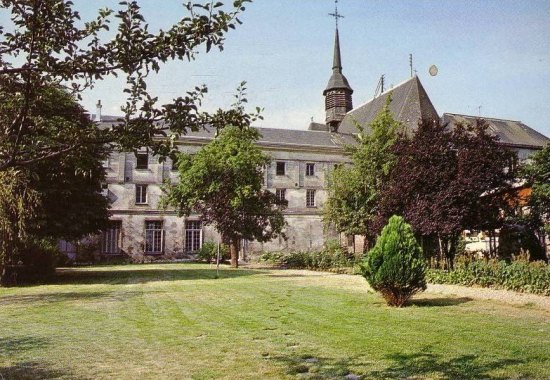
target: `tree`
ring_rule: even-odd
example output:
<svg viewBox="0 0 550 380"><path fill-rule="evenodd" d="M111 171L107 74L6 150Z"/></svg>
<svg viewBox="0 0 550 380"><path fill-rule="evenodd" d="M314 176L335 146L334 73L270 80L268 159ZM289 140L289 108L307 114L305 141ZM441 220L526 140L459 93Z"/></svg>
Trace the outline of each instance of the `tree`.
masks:
<svg viewBox="0 0 550 380"><path fill-rule="evenodd" d="M193 156L183 153L178 156L179 174L179 182L174 185L167 185L164 206L175 206L180 216L189 216L192 212L200 215L204 223L213 225L230 246L231 262L232 267L238 267L238 250L242 239L265 242L282 234L285 223L281 210L287 202L282 202L272 193L262 188L264 168L269 164L270 160L255 144L260 135L256 129L230 126L223 129L218 136Z"/></svg>
<svg viewBox="0 0 550 380"><path fill-rule="evenodd" d="M29 187L29 182L25 175L19 171L12 169L0 171L0 202L0 285L8 285L13 282L11 278L13 274L10 269L13 264L22 247L21 241L26 238L30 220L34 217L36 208L39 204L39 200L38 193Z"/></svg>
<svg viewBox="0 0 550 380"><path fill-rule="evenodd" d="M387 180L395 159L391 148L395 141L400 123L392 117L389 107L391 96L389 96L384 107L367 128L357 125L358 133L355 137L358 144L346 147L347 152L351 157L352 165L348 167L342 166L335 169L330 178L328 188L328 199L323 210L325 223L334 225L338 231L350 234L364 235L366 243L375 237L377 232L373 225L379 213L379 204L381 197L381 192Z"/></svg>
<svg viewBox="0 0 550 380"><path fill-rule="evenodd" d="M529 214L534 218L539 227L543 225L547 233L550 233L550 143L543 149L532 156L530 162L526 164L522 171L522 175L525 180L527 185L531 185L532 190L528 203L530 210Z"/></svg>
<svg viewBox="0 0 550 380"><path fill-rule="evenodd" d="M1 268L19 261L27 249L38 250L40 240L54 241L58 239L75 240L99 231L107 226L109 201L101 193L101 186L105 178L102 162L111 149L108 145L87 145L79 149L45 160L37 161L17 169L12 168L1 171L8 193L0 204L0 223L5 225L0 242ZM78 125L82 133L97 128L73 97L61 88L48 87L39 90L40 96L33 108L33 117L40 118L45 124L52 123L59 125ZM45 140L51 137L47 132L44 136L38 133L43 130L35 130L35 138ZM1 88L0 96L7 98L6 89Z"/></svg>
<svg viewBox="0 0 550 380"><path fill-rule="evenodd" d="M177 98L170 104L159 106L156 98L147 91L146 78L160 69L160 64L173 59L194 59L198 48L204 46L207 52L214 46L222 49L226 32L240 22L237 17L249 0L236 0L228 12L219 1L205 4L186 3L187 14L178 22L167 29L151 33L136 1L121 1L119 11L104 8L99 10L96 19L84 22L69 0L0 0L2 12L9 12L13 25L10 31L0 26L0 84L9 96L0 98L0 170L23 167L39 161L51 159L90 145L115 144L120 148L130 150L143 146L150 146L155 154L167 155L173 147L170 141L188 130L195 130L207 124L219 127L230 124L236 125L247 124L250 116L234 110L226 112L219 110L213 114L202 113L199 108L206 87L198 87ZM110 128L81 130L78 123L44 120L36 111L43 89L63 85L78 99L83 91L93 86L95 82L113 76L125 76L127 85L124 89L128 99L122 109L124 117ZM107 41L102 40L103 33L110 28L113 18L118 21L113 37ZM159 135L172 138L158 139Z"/></svg>
<svg viewBox="0 0 550 380"><path fill-rule="evenodd" d="M393 215L383 229L381 235L377 238L375 246L369 251L361 267L363 275L373 289L381 293L388 305L400 307L404 305L411 296L418 292L426 289L426 282L425 277L426 267L421 248L416 240L410 225L406 223L402 217Z"/></svg>
<svg viewBox="0 0 550 380"><path fill-rule="evenodd" d="M529 212L523 215L521 219L520 224L526 225L529 229L538 235L539 240L544 239L544 235L550 234L550 145L547 144L542 150L534 154L531 159L525 166L521 168L521 176L525 181L525 185L531 187L531 193L528 199L527 204Z"/></svg>
<svg viewBox="0 0 550 380"><path fill-rule="evenodd" d="M505 194L511 189L513 173L508 167L514 158L514 153L498 146L498 138L489 134L485 122L478 120L475 125L458 125L451 131L444 125L426 121L421 123L412 138L401 136L393 147L398 160L393 168L382 201L383 215L401 213L419 235L435 238L439 243L441 254L447 262L448 267L452 267L460 233L465 229L486 229L497 228L503 221L501 210L507 207Z"/></svg>

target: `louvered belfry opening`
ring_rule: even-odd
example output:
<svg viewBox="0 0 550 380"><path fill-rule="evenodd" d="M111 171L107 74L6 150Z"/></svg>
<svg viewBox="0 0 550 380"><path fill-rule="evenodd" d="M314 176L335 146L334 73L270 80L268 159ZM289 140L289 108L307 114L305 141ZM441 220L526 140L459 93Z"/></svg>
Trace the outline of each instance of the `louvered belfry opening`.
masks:
<svg viewBox="0 0 550 380"><path fill-rule="evenodd" d="M347 112L353 108L352 103L352 98L351 93L344 90L335 90L325 96L325 109L328 110L332 108L343 108Z"/></svg>

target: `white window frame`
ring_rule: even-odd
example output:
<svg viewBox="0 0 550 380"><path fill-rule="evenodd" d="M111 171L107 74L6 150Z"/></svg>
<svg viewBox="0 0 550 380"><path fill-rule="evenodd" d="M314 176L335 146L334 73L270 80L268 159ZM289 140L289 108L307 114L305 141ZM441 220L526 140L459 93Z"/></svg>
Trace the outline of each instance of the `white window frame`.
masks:
<svg viewBox="0 0 550 380"><path fill-rule="evenodd" d="M203 239L203 226L202 221L198 220L186 220L184 228L185 250L188 253L195 253L202 247Z"/></svg>
<svg viewBox="0 0 550 380"><path fill-rule="evenodd" d="M306 192L306 207L311 208L312 208L316 207L316 203L315 199L316 191L315 189L307 189Z"/></svg>
<svg viewBox="0 0 550 380"><path fill-rule="evenodd" d="M109 228L102 233L102 239L101 254L120 254L121 250L121 233L122 221L111 221Z"/></svg>
<svg viewBox="0 0 550 380"><path fill-rule="evenodd" d="M311 177L311 176L315 176L315 163L306 163L306 176Z"/></svg>
<svg viewBox="0 0 550 380"><path fill-rule="evenodd" d="M147 254L162 254L164 251L164 226L163 221L157 220L145 220L145 239L144 252Z"/></svg>
<svg viewBox="0 0 550 380"><path fill-rule="evenodd" d="M282 201L286 201L286 189L284 188L278 188L277 190L276 188L276 193L275 193L278 200Z"/></svg>
<svg viewBox="0 0 550 380"><path fill-rule="evenodd" d="M146 184L136 184L135 187L135 204L138 205L144 205L148 204L148 185Z"/></svg>

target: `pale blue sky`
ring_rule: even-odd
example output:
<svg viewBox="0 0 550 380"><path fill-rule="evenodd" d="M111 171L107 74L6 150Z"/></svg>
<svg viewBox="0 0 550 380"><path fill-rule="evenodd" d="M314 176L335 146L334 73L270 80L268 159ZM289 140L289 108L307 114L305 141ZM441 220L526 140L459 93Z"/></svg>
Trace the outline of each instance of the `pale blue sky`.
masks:
<svg viewBox="0 0 550 380"><path fill-rule="evenodd" d="M372 98L380 75L385 74L387 84L397 84L409 78L408 54L413 52L415 68L439 114L450 112L477 115L479 105L483 116L520 120L545 134L550 136L550 0L517 0L339 0L339 10L345 17L340 24L343 71L354 91L353 98L356 107ZM258 126L297 129L306 129L311 117L318 122L324 121L323 90L331 74L334 21L328 14L333 11L333 0L257 0L248 6L242 17L243 25L228 34L224 51L198 55L197 62L174 62L164 66L159 75L150 79L150 90L166 102L198 84L206 83L210 89L205 105L209 109L230 106L235 87L243 80L248 82L248 97L250 105L264 107L265 120ZM83 105L93 112L97 99L102 99L104 114L117 114L124 97L120 80L107 80L84 95ZM147 21L154 27L166 27L183 13L182 0L143 0L142 4ZM94 9L106 4L114 8L119 1L101 0L92 1L76 0L76 8L82 10L83 18L91 17ZM439 73L435 78L428 75L428 67L433 64L438 65Z"/></svg>

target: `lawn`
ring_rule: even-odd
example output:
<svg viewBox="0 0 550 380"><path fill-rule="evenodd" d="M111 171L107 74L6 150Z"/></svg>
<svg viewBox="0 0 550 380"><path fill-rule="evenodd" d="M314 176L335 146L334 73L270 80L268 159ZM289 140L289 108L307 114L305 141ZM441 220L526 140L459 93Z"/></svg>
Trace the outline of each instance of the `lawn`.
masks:
<svg viewBox="0 0 550 380"><path fill-rule="evenodd" d="M370 292L361 277L294 271L223 269L218 280L209 265L185 264L111 266L60 270L55 284L16 288L0 289L0 379L48 378L75 379L265 379L275 378L341 379L350 374L365 378L465 379L550 378L550 312L532 305L514 306L496 302L444 296L419 295L410 307L399 309L388 308L377 295Z"/></svg>

